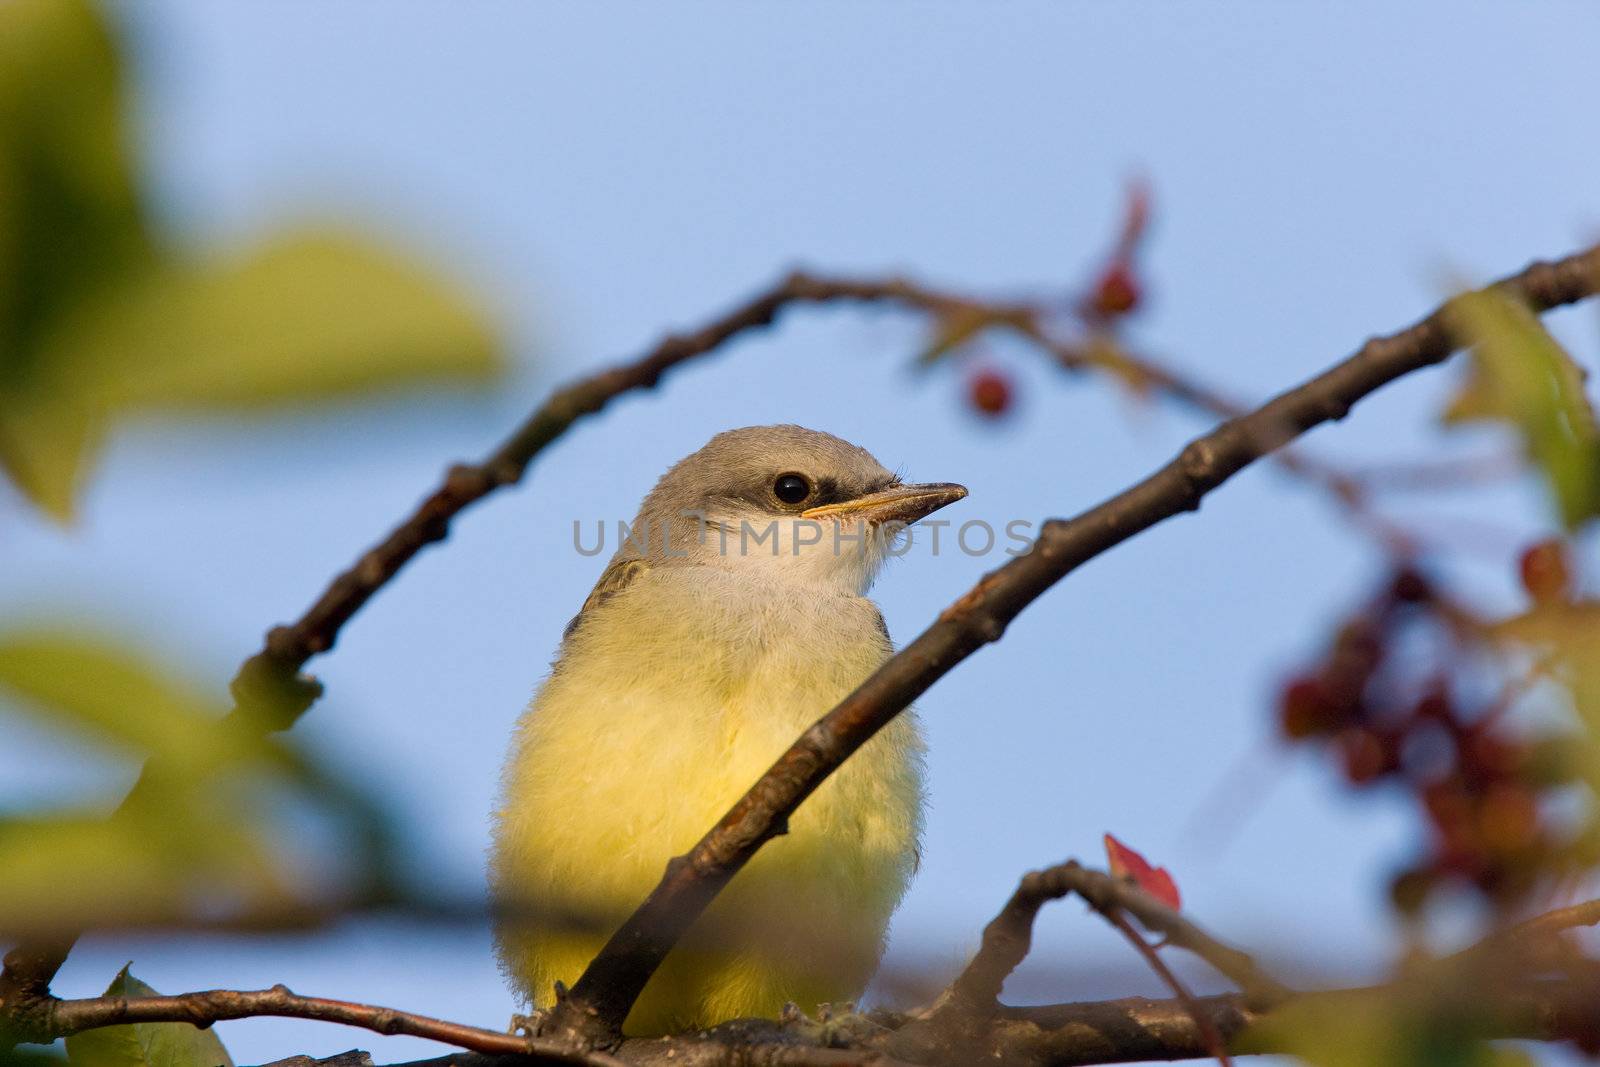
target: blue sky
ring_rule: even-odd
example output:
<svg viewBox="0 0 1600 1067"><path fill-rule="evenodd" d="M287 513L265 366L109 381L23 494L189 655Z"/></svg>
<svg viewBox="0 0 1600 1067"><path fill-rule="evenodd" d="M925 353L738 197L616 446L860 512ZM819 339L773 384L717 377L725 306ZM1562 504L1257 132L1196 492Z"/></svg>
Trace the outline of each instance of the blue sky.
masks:
<svg viewBox="0 0 1600 1067"><path fill-rule="evenodd" d="M152 423L120 435L91 489L82 526L64 534L0 498L0 612L94 616L221 685L268 625L296 615L329 577L405 512L451 459L482 453L555 383L635 352L671 327L692 325L796 264L845 273L897 271L975 291L1063 289L1081 281L1115 228L1124 179L1146 174L1157 201L1140 344L1244 396L1266 396L1429 309L1456 279L1483 279L1583 244L1600 226L1591 67L1600 9L1584 3L1248 4L398 4L183 0L119 4L118 19L136 47L143 157L163 214L196 242L224 244L309 218L371 228L428 255L484 294L511 336L518 369L500 396L432 398L247 425ZM929 734L932 797L922 871L896 922L890 957L906 965L955 967L1022 871L1072 855L1098 860L1107 829L1173 867L1192 910L1225 937L1307 957L1333 978L1374 972L1385 963L1384 878L1415 832L1400 804L1345 795L1326 766L1274 750L1268 706L1276 683L1377 576L1378 558L1320 498L1270 470L1250 470L1205 504L1077 572L919 702ZM511 727L601 565L572 552L572 519L628 515L664 467L726 427L788 420L840 433L916 479L961 481L972 490L957 518L1034 518L1080 511L1163 462L1204 422L1166 408L1138 410L1104 387L1065 380L1018 352L997 353L1020 378L1020 409L1001 426L981 425L961 407L959 374L910 375L917 324L891 312L803 309L585 424L542 456L527 483L474 511L359 616L318 670L330 691L299 731L390 796L416 829L417 869L446 887L477 887L498 766ZM322 939L167 948L115 938L89 942L62 975L64 993L96 993L127 957L160 990L273 984L501 1027L512 1009L481 932L358 924ZM1047 915L1035 955L1040 997L1159 991L1109 935L1070 904ZM1311 439L1317 450L1358 461L1419 455L1433 447L1448 371L1405 382ZM894 564L875 590L894 636L904 642L997 561L916 552ZM126 777L8 721L0 801L118 788ZM286 1020L219 1027L239 1063L365 1046L389 1061L437 1047ZM1513 486L1488 497L1422 500L1425 515L1475 514L1524 533L1546 521L1536 493ZM1505 567L1491 555L1460 572L1490 603L1512 604ZM1552 315L1551 325L1592 364L1593 307ZM1076 965L1109 979L1041 977Z"/></svg>

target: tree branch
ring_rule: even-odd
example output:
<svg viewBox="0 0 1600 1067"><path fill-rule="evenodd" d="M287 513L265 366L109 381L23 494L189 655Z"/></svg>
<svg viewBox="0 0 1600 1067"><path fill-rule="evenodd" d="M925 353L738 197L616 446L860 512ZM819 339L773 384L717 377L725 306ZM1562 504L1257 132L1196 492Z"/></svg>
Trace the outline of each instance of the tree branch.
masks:
<svg viewBox="0 0 1600 1067"><path fill-rule="evenodd" d="M873 1013L867 1018L879 1028L845 1035L802 1036L775 1022L748 1020L699 1033L624 1042L615 1055L632 1067L843 1067L850 1064L914 1064L920 1067L962 1067L979 1062L1001 1067L1080 1067L1084 1065L1197 1059L1211 1056L1200 1027L1180 1000L1133 997L1112 1000L1006 1008L990 1018L974 1021L959 1043L910 1042L903 1037L913 1018L895 1013ZM1600 1021L1593 987L1562 980L1531 981L1497 1003L1478 1005L1471 1016L1474 1031L1487 1039L1560 1040L1571 1036L1584 1021ZM1249 1044L1248 1055L1288 1052L1258 1036L1255 1028L1272 1014L1251 1007L1240 994L1195 997L1195 1003L1209 1024L1231 1045ZM399 1064L390 1067L516 1067L505 1057L460 1054ZM1387 987L1363 987L1297 995L1337 1002L1387 993Z"/></svg>
<svg viewBox="0 0 1600 1067"><path fill-rule="evenodd" d="M1135 949L1169 989L1173 992L1197 1027L1209 1055L1217 1060L1221 1067L1232 1067L1232 1061L1227 1052L1224 1040L1194 996L1159 956L1157 952L1132 925L1120 910L1112 910L1103 914Z"/></svg>
<svg viewBox="0 0 1600 1067"><path fill-rule="evenodd" d="M1212 1019L1125 917L1132 913L1146 928L1163 934L1168 942L1191 950L1243 989L1251 1006L1258 1009L1279 1003L1294 994L1262 970L1249 955L1218 942L1178 912L1163 905L1131 882L1070 862L1027 874L999 914L985 927L979 952L920 1022L902 1033L903 1041L919 1026L931 1032L926 1040L941 1045L960 1040L976 1020L1002 1012L999 996L1004 982L1030 951L1033 927L1042 904L1076 893L1129 940L1189 1013L1210 1055L1228 1064L1225 1040Z"/></svg>
<svg viewBox="0 0 1600 1067"><path fill-rule="evenodd" d="M1128 882L1070 863L1028 875L988 929L974 961L932 1009L908 1013L884 1012L811 1020L735 1020L699 1033L627 1040L611 1055L555 1041L492 1031L377 1006L298 996L282 986L260 991L205 991L174 996L108 997L61 1001L47 996L27 1041L44 1042L90 1029L131 1023L176 1022L206 1027L220 1021L263 1016L305 1018L452 1043L472 1052L419 1062L405 1067L512 1067L530 1062L598 1067L953 1067L978 1061L1026 1067L1184 1059L1216 1054L1223 1044L1246 1044L1250 1053L1281 1051L1250 1029L1278 1006L1297 1000L1415 996L1398 986L1298 993L1272 981L1243 954L1220 943ZM1026 936L1040 904L1075 891L1097 909L1126 924L1125 913L1195 952L1258 993L1159 1000L1140 998L1015 1008L983 1000L1027 952L1002 930ZM1437 963L1438 1005L1475 1020L1473 1030L1485 1038L1511 1037L1550 1040L1591 1032L1600 1024L1600 1005L1588 970L1572 967L1564 977L1525 980L1504 965L1519 954L1507 940L1532 939L1595 920L1600 904L1592 902L1544 915L1486 938L1477 948L1511 949L1504 957L1490 958L1482 951L1457 954ZM347 1053L324 1062L297 1056L282 1067L356 1067L360 1053ZM1541 967L1523 973L1543 976L1549 971Z"/></svg>
<svg viewBox="0 0 1600 1067"><path fill-rule="evenodd" d="M1134 916L1145 928L1162 934L1168 942L1192 952L1236 984L1256 1008L1268 1007L1290 997L1294 993L1269 975L1250 956L1215 939L1181 913L1165 906L1129 881L1070 862L1025 875L1011 898L984 930L980 949L941 999L961 1009L990 1013L998 1009L1002 983L1029 953L1036 914L1045 903L1076 893L1104 917L1125 912Z"/></svg>
<svg viewBox="0 0 1600 1067"><path fill-rule="evenodd" d="M726 884L830 773L921 693L977 649L1000 638L1009 622L1037 597L1082 563L1169 517L1197 509L1204 496L1246 466L1320 423L1342 418L1357 401L1398 377L1444 360L1460 341L1451 328L1454 301L1398 334L1370 340L1351 357L1244 416L1230 420L1191 443L1166 466L1143 481L1072 520L1049 520L1030 552L993 571L943 612L939 619L805 732L687 854L673 859L655 889L610 940L550 1016L551 1029L586 1041L615 1042L630 1008L671 948ZM1592 296L1600 285L1600 245L1553 263L1536 263L1498 284L1541 311Z"/></svg>
<svg viewBox="0 0 1600 1067"><path fill-rule="evenodd" d="M480 1053L527 1057L542 1065L560 1064L581 1067L621 1067L620 1061L606 1054L536 1037L493 1031L384 1007L298 995L282 985L259 991L214 990L167 996L103 997L74 1000L50 999L38 1030L23 1035L22 1040L43 1044L87 1030L122 1024L176 1022L208 1027L219 1021L268 1016L308 1019L353 1026L386 1035L404 1035L441 1041Z"/></svg>

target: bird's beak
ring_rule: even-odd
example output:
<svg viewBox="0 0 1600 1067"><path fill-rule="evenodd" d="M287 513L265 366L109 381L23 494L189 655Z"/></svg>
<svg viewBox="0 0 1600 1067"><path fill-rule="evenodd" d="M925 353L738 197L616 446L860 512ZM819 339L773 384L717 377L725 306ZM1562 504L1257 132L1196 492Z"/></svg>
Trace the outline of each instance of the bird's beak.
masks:
<svg viewBox="0 0 1600 1067"><path fill-rule="evenodd" d="M926 483L898 486L846 501L814 507L801 513L802 518L817 519L837 516L861 518L874 523L898 522L908 524L913 523L941 508L964 498L967 494L966 487L952 483Z"/></svg>

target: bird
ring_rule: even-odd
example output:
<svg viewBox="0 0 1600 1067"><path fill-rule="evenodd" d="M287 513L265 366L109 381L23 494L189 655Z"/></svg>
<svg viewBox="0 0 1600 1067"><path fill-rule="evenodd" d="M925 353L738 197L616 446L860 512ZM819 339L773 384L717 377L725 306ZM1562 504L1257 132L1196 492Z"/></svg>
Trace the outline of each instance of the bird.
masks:
<svg viewBox="0 0 1600 1067"><path fill-rule="evenodd" d="M686 853L804 730L844 698L894 653L883 616L866 593L889 556L903 553L905 527L968 494L954 483L906 484L865 450L830 434L792 424L729 429L667 470L643 501L626 535L563 637L553 664L515 728L494 817L488 869L498 960L508 982L536 1013L579 976L610 935L654 887L672 857ZM807 1011L857 998L879 966L890 918L918 865L924 806L924 742L915 712L907 708L829 778L707 908L648 983L623 1025L629 1036L684 1032L740 1017L775 1017L792 1005Z"/></svg>

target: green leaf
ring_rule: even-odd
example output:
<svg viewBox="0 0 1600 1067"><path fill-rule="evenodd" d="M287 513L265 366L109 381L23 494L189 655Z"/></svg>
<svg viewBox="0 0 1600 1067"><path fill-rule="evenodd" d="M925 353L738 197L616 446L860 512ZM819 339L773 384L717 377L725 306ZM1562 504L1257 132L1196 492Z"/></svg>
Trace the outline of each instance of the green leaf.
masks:
<svg viewBox="0 0 1600 1067"><path fill-rule="evenodd" d="M0 469L28 499L60 524L70 523L75 516L75 504L89 458L97 451L102 439L101 422L84 405L53 396L44 390L37 390L26 401L14 397L10 404L0 395Z"/></svg>
<svg viewBox="0 0 1600 1067"><path fill-rule="evenodd" d="M1318 1067L1518 1067L1524 1062L1518 1053L1503 1050L1486 1040L1472 1003L1458 999L1459 993L1446 1000L1436 999L1428 990L1399 983L1389 988L1302 996L1275 1010L1243 1035L1238 1052L1285 1052Z"/></svg>
<svg viewBox="0 0 1600 1067"><path fill-rule="evenodd" d="M320 233L281 237L234 260L206 266L153 269L98 300L86 303L41 341L45 372L9 399L0 391L0 466L47 513L66 522L85 470L108 422L151 412L265 410L433 383L486 381L502 369L502 353L484 315L465 296L407 260L354 237Z"/></svg>
<svg viewBox="0 0 1600 1067"><path fill-rule="evenodd" d="M0 5L0 391L16 387L38 371L36 340L61 312L152 262L155 254L143 213L128 148L121 65L107 26L96 9L84 0L12 0Z"/></svg>
<svg viewBox="0 0 1600 1067"><path fill-rule="evenodd" d="M213 1031L200 1029L188 1023L138 1023L85 1031L67 1038L66 1045L69 1061L76 1067L233 1067L233 1061ZM129 967L123 967L104 995L115 997L139 997L159 995L156 991L129 973Z"/></svg>
<svg viewBox="0 0 1600 1067"><path fill-rule="evenodd" d="M81 317L52 341L53 358L73 369L73 389L106 411L195 409L234 410L338 398L381 389L449 381L484 381L501 370L500 352L481 312L464 295L402 257L348 235L310 232L280 237L231 261L154 273Z"/></svg>
<svg viewBox="0 0 1600 1067"><path fill-rule="evenodd" d="M269 905L284 900L283 879L274 873L270 851L249 820L249 813L226 801L163 788L153 797L148 790L137 808L108 819L103 812L80 812L29 818L0 819L0 862L6 874L0 881L0 941L108 926L181 921L207 905Z"/></svg>
<svg viewBox="0 0 1600 1067"><path fill-rule="evenodd" d="M498 371L501 355L480 308L408 258L349 236L318 232L284 235L229 261L197 263L171 254L150 232L129 152L122 71L114 42L98 11L83 0L0 0L0 471L49 516L66 523L95 455L113 422L153 411L262 409L438 381L479 381Z"/></svg>
<svg viewBox="0 0 1600 1067"><path fill-rule="evenodd" d="M970 305L956 305L939 313L933 320L930 336L913 364L920 369L929 366L965 347L979 335L996 324L996 317L984 307Z"/></svg>
<svg viewBox="0 0 1600 1067"><path fill-rule="evenodd" d="M40 341L68 313L154 263L156 255L138 195L125 126L120 62L107 28L97 11L83 0L12 0L0 4L0 469L27 496L60 522L69 520L85 457L98 441L90 413L52 388L53 369Z"/></svg>
<svg viewBox="0 0 1600 1067"><path fill-rule="evenodd" d="M61 630L29 630L0 635L0 690L20 699L19 704L51 725L69 728L98 742L132 749L136 755L158 755L181 767L215 762L223 756L218 705L188 685L157 670L140 657L114 645Z"/></svg>
<svg viewBox="0 0 1600 1067"><path fill-rule="evenodd" d="M1600 694L1600 602L1582 601L1573 604L1557 603L1540 604L1524 614L1499 621L1490 628L1489 635L1539 657L1543 668L1564 689L1583 732L1572 738L1563 755L1564 761L1586 779L1592 790L1600 791Z"/></svg>
<svg viewBox="0 0 1600 1067"><path fill-rule="evenodd" d="M1480 419L1505 422L1519 433L1528 458L1542 470L1561 518L1570 530L1600 512L1600 432L1583 385L1583 371L1550 335L1530 308L1503 291L1491 289L1462 296L1452 307L1455 325L1473 346L1469 372L1463 386L1442 416L1446 424Z"/></svg>

